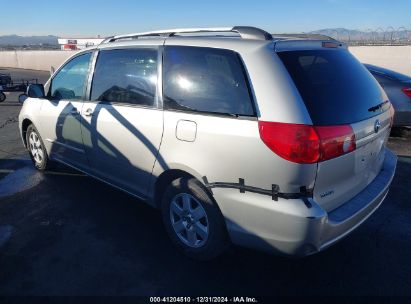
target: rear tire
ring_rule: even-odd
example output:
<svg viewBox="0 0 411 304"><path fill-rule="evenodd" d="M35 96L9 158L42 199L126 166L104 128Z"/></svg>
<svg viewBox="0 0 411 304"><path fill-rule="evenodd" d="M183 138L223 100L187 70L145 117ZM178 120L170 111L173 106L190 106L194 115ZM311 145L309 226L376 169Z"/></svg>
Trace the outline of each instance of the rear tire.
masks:
<svg viewBox="0 0 411 304"><path fill-rule="evenodd" d="M26 142L29 153L34 165L38 170L43 171L49 168L49 162L48 155L43 142L36 128L32 124L28 126L26 133Z"/></svg>
<svg viewBox="0 0 411 304"><path fill-rule="evenodd" d="M6 95L2 92L0 92L0 102L2 102L6 100Z"/></svg>
<svg viewBox="0 0 411 304"><path fill-rule="evenodd" d="M220 210L208 192L200 182L194 178L180 178L173 181L166 190L162 198L161 209L164 226L170 238L174 244L182 253L191 258L198 260L208 260L216 257L224 252L229 243L224 218Z"/></svg>

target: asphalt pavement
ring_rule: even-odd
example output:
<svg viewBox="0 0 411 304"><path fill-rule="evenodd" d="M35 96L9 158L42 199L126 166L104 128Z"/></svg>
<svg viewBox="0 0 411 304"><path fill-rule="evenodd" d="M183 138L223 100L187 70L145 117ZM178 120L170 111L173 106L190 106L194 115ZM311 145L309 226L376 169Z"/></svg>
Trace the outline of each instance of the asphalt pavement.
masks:
<svg viewBox="0 0 411 304"><path fill-rule="evenodd" d="M158 211L119 191L70 169L60 166L44 174L35 171L19 138L17 118L20 107L16 100L18 94L12 94L0 107L0 296L17 295L154 295L174 296L241 295L247 296L278 295L304 296L309 295L362 295L411 296L411 129L404 129L401 136L390 138L390 147L400 156L395 178L387 198L379 210L352 234L324 252L302 259L288 259L232 246L225 255L208 262L197 262L186 258L176 251L167 237ZM44 81L49 74L36 71L11 70L11 74L26 78L34 75Z"/></svg>

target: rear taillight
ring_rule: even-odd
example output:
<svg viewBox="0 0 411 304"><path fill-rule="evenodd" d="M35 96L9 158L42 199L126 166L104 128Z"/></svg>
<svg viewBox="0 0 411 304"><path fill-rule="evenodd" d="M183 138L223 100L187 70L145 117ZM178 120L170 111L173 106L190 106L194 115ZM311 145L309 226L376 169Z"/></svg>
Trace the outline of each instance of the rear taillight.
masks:
<svg viewBox="0 0 411 304"><path fill-rule="evenodd" d="M355 150L356 146L355 141L355 136L351 126L347 125L337 126L319 126L319 127L307 125L259 121L260 136L264 143L274 152L278 155L287 160L298 163L315 163L337 157Z"/></svg>
<svg viewBox="0 0 411 304"><path fill-rule="evenodd" d="M320 139L320 152L321 156L319 161L322 161L334 158L350 152L355 150L356 146L355 136L352 127L349 125L341 125L339 126L319 126L315 127Z"/></svg>
<svg viewBox="0 0 411 304"><path fill-rule="evenodd" d="M319 152L319 146L320 144L318 135L314 130L313 126L296 124L291 124L259 121L260 137L267 146L278 155L287 160L298 163L314 163L318 161L320 155Z"/></svg>
<svg viewBox="0 0 411 304"><path fill-rule="evenodd" d="M402 91L403 92L409 97L411 98L411 87L406 87L408 88L403 88L401 89Z"/></svg>

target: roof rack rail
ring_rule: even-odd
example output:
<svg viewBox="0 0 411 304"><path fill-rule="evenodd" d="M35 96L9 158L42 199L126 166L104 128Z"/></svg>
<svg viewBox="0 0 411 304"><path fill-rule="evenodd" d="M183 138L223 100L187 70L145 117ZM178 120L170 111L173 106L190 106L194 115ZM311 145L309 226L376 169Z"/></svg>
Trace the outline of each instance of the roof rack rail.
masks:
<svg viewBox="0 0 411 304"><path fill-rule="evenodd" d="M261 29L255 27L245 26L233 26L235 27L207 28L194 28L172 29L156 31L136 33L121 35L109 37L102 41L101 44L112 42L123 39L137 39L140 37L148 37L152 36L169 37L174 36L179 34L190 33L201 33L224 32L231 32L238 33L242 39L268 40L272 40L272 36L267 32Z"/></svg>
<svg viewBox="0 0 411 304"><path fill-rule="evenodd" d="M299 34L272 34L273 38L299 38L303 39L322 40L335 40L335 39L329 36L321 34L309 34L301 33Z"/></svg>

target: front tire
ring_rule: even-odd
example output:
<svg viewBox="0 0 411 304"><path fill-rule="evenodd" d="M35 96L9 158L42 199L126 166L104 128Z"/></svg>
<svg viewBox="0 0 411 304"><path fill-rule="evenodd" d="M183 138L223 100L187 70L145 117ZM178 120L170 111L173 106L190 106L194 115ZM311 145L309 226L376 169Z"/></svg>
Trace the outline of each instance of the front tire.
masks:
<svg viewBox="0 0 411 304"><path fill-rule="evenodd" d="M26 142L29 153L34 165L38 170L43 171L48 169L49 161L46 149L42 140L36 128L32 124L27 128L26 135Z"/></svg>
<svg viewBox="0 0 411 304"><path fill-rule="evenodd" d="M228 238L224 219L218 207L208 192L200 182L194 178L180 178L173 181L166 190L163 196L161 206L162 216L164 225L167 232L172 241L182 253L191 258L198 260L209 260L223 253L228 246Z"/></svg>

